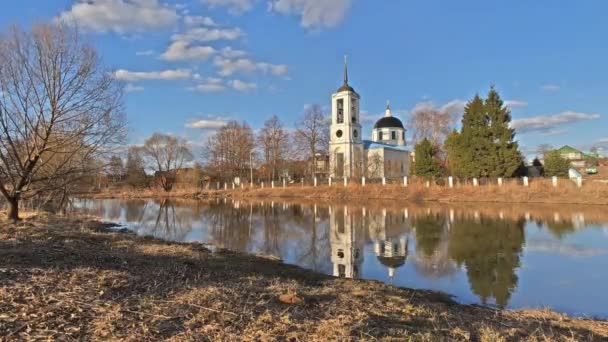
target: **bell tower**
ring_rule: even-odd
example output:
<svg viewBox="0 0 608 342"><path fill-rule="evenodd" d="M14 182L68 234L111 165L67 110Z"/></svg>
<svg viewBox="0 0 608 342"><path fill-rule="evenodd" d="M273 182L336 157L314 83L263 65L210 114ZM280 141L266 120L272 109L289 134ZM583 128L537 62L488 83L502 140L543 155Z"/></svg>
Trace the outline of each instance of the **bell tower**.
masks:
<svg viewBox="0 0 608 342"><path fill-rule="evenodd" d="M344 82L337 92L332 95L332 119L330 129L330 176L339 178L346 177L358 177L362 175L363 167L363 153L362 134L360 120L360 96L348 83L348 70L346 57L345 56L344 67Z"/></svg>

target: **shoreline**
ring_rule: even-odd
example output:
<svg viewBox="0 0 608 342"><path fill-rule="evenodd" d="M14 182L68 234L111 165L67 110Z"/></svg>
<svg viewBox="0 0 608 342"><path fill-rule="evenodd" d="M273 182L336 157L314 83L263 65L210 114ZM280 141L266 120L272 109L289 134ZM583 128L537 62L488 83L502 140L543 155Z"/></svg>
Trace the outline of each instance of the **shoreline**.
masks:
<svg viewBox="0 0 608 342"><path fill-rule="evenodd" d="M128 191L120 189L105 192L82 194L82 197L101 199L174 198L195 199L224 198L261 198L324 200L328 201L341 200L354 200L358 201L379 200L413 202L460 203L484 203L513 204L528 203L532 204L593 205L608 205L608 184L596 183L579 188L571 181L562 180L563 184L558 187L553 187L550 180L540 180L532 182L528 187L514 184L474 186L470 185L462 185L451 188L443 186L434 186L427 187L421 184L412 184L407 186L392 184L387 185L373 184L362 186L357 184L341 185L321 185L316 187L310 186L290 185L284 188L280 186L273 188L248 187L226 190L198 190L188 189L165 192L153 190L140 190Z"/></svg>
<svg viewBox="0 0 608 342"><path fill-rule="evenodd" d="M74 338L113 339L132 337L140 339L195 339L205 337L216 339L250 338L255 339L349 339L408 338L425 341L441 339L468 340L518 340L529 337L533 340L573 338L583 340L601 340L608 337L608 320L575 318L548 310L505 310L457 303L445 294L431 291L396 288L375 281L338 279L266 258L226 251L211 253L204 245L167 242L112 230L109 225L87 218L66 218L42 215L29 217L17 225L3 225L0 229L0 264L5 280L0 282L0 293L5 300L1 308L4 315L0 323L0 334L17 338L32 336L52 338L67 335ZM30 298L24 303L18 298ZM20 324L28 324L27 331Z"/></svg>

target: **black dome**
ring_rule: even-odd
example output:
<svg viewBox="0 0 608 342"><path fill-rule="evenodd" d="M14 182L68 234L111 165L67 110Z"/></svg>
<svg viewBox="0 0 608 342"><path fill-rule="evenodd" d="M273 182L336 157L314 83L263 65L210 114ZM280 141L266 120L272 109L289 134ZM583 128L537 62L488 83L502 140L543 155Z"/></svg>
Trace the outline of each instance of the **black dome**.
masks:
<svg viewBox="0 0 608 342"><path fill-rule="evenodd" d="M374 124L374 129L383 128L399 128L404 129L404 127L400 119L390 116L388 117L384 117L377 121L375 125Z"/></svg>
<svg viewBox="0 0 608 342"><path fill-rule="evenodd" d="M338 91L339 92L345 91L349 91L355 93L357 92L350 86L351 85L345 84L339 88Z"/></svg>
<svg viewBox="0 0 608 342"><path fill-rule="evenodd" d="M378 259L384 266L393 268L397 268L404 265L406 261L406 257L404 256L397 256L391 257L377 256Z"/></svg>

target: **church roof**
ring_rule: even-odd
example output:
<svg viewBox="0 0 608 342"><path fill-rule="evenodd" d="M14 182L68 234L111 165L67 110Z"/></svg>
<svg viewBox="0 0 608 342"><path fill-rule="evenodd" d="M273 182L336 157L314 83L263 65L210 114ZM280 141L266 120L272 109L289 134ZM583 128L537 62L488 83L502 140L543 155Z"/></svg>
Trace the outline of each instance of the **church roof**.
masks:
<svg viewBox="0 0 608 342"><path fill-rule="evenodd" d="M338 89L338 92L349 91L355 93L357 92L348 84L348 76L347 61L345 56L344 67L344 82L342 86Z"/></svg>
<svg viewBox="0 0 608 342"><path fill-rule="evenodd" d="M404 265L406 261L406 257L404 256L397 256L391 257L377 256L378 259L384 266L393 268L397 268Z"/></svg>
<svg viewBox="0 0 608 342"><path fill-rule="evenodd" d="M374 129L385 128L399 128L404 129L403 123L398 118L390 116L391 117L384 117L378 120L374 126Z"/></svg>
<svg viewBox="0 0 608 342"><path fill-rule="evenodd" d="M363 145L364 149L386 149L398 151L409 152L409 151L406 146L399 146L381 143L367 140L363 140Z"/></svg>

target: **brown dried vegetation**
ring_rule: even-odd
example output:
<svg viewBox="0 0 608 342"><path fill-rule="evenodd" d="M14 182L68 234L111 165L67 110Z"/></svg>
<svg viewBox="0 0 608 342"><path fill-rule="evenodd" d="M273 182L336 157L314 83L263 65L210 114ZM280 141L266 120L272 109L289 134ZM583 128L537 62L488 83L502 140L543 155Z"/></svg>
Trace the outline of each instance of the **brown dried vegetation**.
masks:
<svg viewBox="0 0 608 342"><path fill-rule="evenodd" d="M212 253L201 244L176 244L109 230L107 225L81 218L60 218L48 216L33 216L16 225L4 223L0 227L0 334L4 340L183 340L416 340L535 341L592 341L608 339L608 323L604 321L576 319L548 311L505 311L457 304L445 295L433 292L395 288L378 282L335 279L271 260L227 252Z"/></svg>

